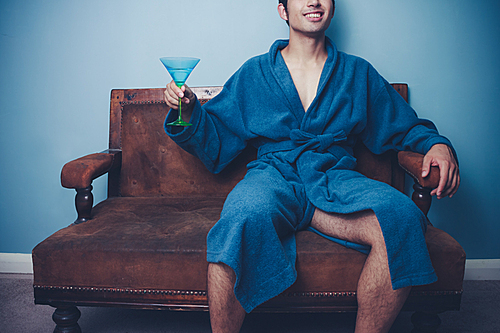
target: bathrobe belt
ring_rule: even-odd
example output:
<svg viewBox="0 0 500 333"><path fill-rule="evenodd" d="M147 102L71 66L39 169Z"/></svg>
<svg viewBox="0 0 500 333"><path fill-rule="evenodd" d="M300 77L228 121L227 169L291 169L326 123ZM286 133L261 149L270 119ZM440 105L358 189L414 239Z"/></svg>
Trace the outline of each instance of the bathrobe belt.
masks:
<svg viewBox="0 0 500 333"><path fill-rule="evenodd" d="M349 162L345 166L352 170L356 164L354 157L341 144L347 142L347 137L343 129L335 133L329 133L317 135L298 129L293 129L290 133L290 140L286 140L278 142L263 144L258 150L258 158L269 153L283 151L288 151L285 158L290 163L295 163L302 153L309 150L321 153L331 153L338 161Z"/></svg>
<svg viewBox="0 0 500 333"><path fill-rule="evenodd" d="M260 147L258 153L259 157L269 153L281 151L288 151L285 156L286 161L294 164L304 151L311 150L323 153L330 153L334 156L336 163L333 169L344 168L352 170L356 165L356 159L344 148L339 144L347 142L347 137L343 130L336 133L316 135L297 129L291 130L290 140L266 144ZM310 226L305 229L316 233L332 241L366 254L370 252L371 247L366 245L355 243L329 236Z"/></svg>

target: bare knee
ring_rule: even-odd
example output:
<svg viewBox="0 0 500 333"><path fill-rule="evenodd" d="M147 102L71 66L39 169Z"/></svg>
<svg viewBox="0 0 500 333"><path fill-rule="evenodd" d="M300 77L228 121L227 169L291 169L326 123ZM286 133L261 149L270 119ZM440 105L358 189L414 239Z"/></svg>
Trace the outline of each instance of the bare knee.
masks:
<svg viewBox="0 0 500 333"><path fill-rule="evenodd" d="M382 245L384 242L383 234L378 220L375 214L372 210L367 210L350 214L327 213L317 208L311 222L311 226L330 236L345 240L351 241L357 243L372 246Z"/></svg>
<svg viewBox="0 0 500 333"><path fill-rule="evenodd" d="M207 278L210 285L216 284L218 286L225 285L229 285L234 286L236 278L235 274L232 268L225 264L221 263L209 263L208 268L208 273Z"/></svg>

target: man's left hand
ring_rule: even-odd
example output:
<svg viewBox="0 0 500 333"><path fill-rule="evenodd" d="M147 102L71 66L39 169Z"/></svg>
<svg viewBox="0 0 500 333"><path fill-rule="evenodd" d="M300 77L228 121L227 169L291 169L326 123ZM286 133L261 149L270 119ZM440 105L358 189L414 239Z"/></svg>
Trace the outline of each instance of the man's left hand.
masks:
<svg viewBox="0 0 500 333"><path fill-rule="evenodd" d="M451 197L457 192L460 182L459 168L453 154L451 148L444 144L436 144L428 151L423 160L422 175L425 178L430 173L431 166L435 166L439 167L440 173L440 179L438 187L431 192L431 195L437 195L438 200L447 196Z"/></svg>

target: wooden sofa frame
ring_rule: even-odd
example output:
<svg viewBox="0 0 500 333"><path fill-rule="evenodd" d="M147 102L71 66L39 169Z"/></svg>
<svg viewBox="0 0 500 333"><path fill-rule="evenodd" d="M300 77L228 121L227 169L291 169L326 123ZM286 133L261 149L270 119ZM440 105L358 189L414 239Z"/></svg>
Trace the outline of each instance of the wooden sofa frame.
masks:
<svg viewBox="0 0 500 333"><path fill-rule="evenodd" d="M217 221L225 196L245 174L247 162L255 158L255 151L250 147L219 175L211 175L197 159L179 148L163 131L163 120L168 111L163 99L163 88L148 89L118 89L111 92L109 146L107 151L82 157L66 164L61 173L62 186L77 190L75 201L78 218L74 223L50 236L33 249L35 303L56 307L53 317L56 324L55 332L80 332L78 306L105 306L181 310L207 310L205 243L206 232ZM333 312L356 311L356 286L366 255L323 239L307 230L297 234L297 282L281 295L258 307L255 312ZM434 332L440 324L438 312L460 309L465 262L465 253L459 244L445 232L429 225L426 239L433 264L439 279L435 284L413 288L403 310L416 311L412 318L416 332ZM355 150L359 171L371 178L386 182L403 192L406 170L415 180L413 200L426 215L431 203L430 191L438 185L439 174L435 167L426 179L420 178L423 155L407 152L390 152L376 156L359 144ZM104 174L108 174L108 198L93 208L92 181ZM193 89L202 103L219 93L222 87L202 87ZM392 84L407 101L408 89L406 84Z"/></svg>

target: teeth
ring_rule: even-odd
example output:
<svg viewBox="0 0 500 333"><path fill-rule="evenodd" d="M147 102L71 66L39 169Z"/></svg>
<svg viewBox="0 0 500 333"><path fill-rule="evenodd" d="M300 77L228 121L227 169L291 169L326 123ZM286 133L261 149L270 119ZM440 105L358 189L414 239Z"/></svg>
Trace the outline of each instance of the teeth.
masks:
<svg viewBox="0 0 500 333"><path fill-rule="evenodd" d="M322 16L318 13L310 13L312 14L307 14L306 17L313 18L319 18Z"/></svg>

